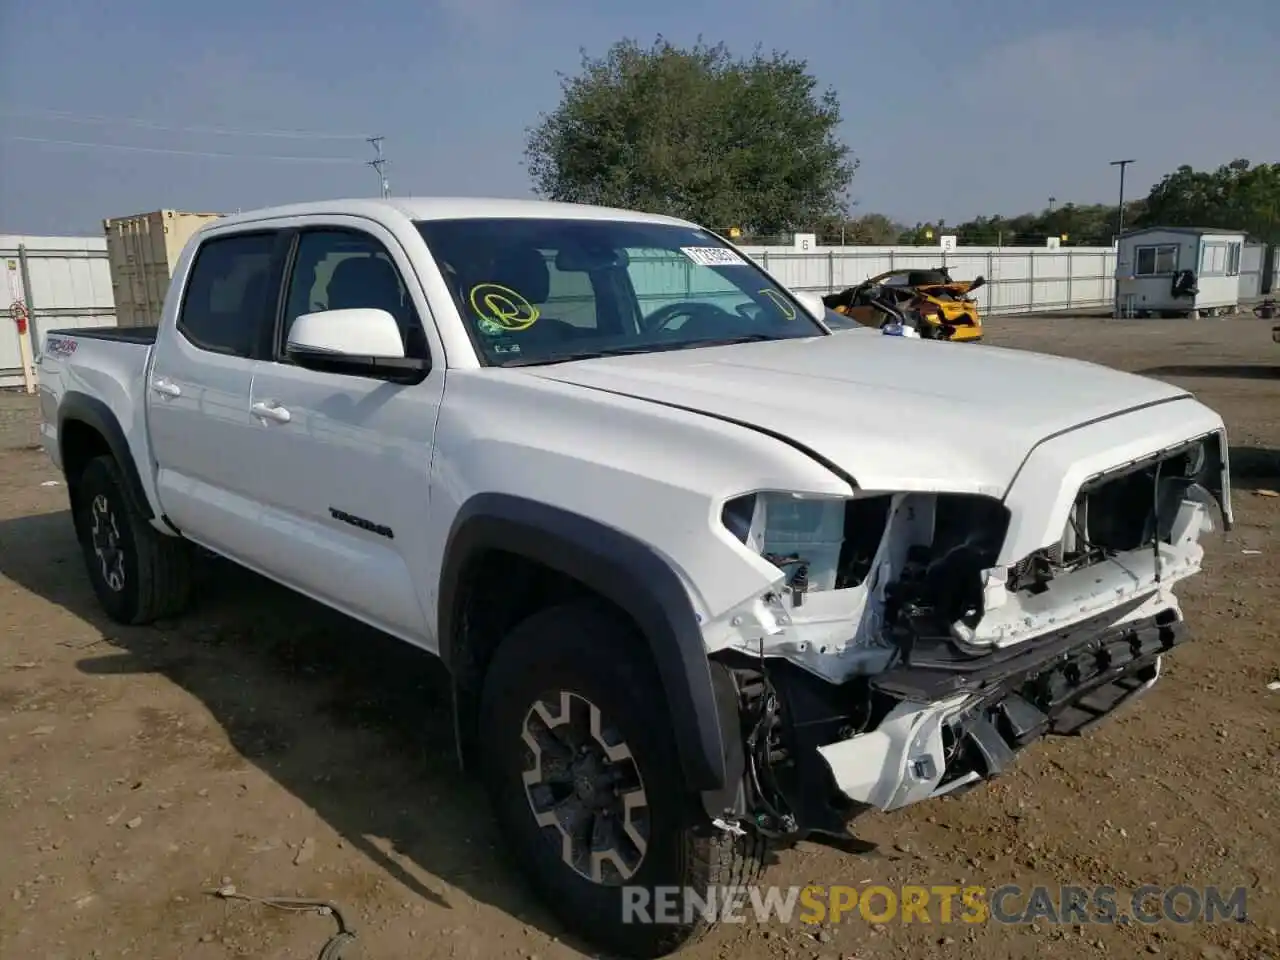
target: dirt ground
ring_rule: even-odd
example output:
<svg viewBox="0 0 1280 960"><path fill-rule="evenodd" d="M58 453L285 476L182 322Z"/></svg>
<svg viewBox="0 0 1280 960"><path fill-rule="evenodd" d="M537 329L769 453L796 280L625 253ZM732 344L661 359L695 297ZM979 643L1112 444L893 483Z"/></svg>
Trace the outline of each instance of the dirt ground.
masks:
<svg viewBox="0 0 1280 960"><path fill-rule="evenodd" d="M197 611L179 621L139 630L114 627L99 613L80 562L59 477L37 448L31 398L0 394L0 886L0 956L11 958L313 958L335 928L333 919L209 896L223 883L253 895L298 895L335 901L359 936L348 958L566 958L583 956L501 857L481 792L455 773L442 675L431 659L253 576L214 562L204 572ZM860 821L860 835L880 846L875 855L855 856L808 844L781 854L764 881L775 884L1047 884L1247 887L1247 923L1125 925L871 924L856 918L820 931L799 923L724 925L684 954L691 960L943 958L965 956L1276 958L1280 956L1280 694L1267 688L1280 678L1280 500L1257 491L1280 488L1280 350L1259 321L1128 321L1024 318L992 321L991 342L1096 360L1187 384L1227 419L1233 443L1236 530L1212 537L1206 572L1181 593L1197 638L1168 659L1165 676L1148 697L1083 738L1047 740L1027 750L1009 775L962 796ZM989 395L991 416L1018 400L993 383L973 386Z"/></svg>

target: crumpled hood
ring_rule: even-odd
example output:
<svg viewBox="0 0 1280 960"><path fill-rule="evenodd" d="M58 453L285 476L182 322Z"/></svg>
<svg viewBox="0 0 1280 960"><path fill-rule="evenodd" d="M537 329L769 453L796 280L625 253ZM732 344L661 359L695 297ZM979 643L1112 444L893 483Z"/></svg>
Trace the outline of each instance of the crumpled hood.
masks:
<svg viewBox="0 0 1280 960"><path fill-rule="evenodd" d="M1144 406L1190 395L1186 391L1162 382L1085 362L1010 349L889 337L868 331L866 335L849 334L622 356L523 368L522 373L691 409L785 436L840 467L864 489L975 492L1002 497L1030 450L1049 437Z"/></svg>

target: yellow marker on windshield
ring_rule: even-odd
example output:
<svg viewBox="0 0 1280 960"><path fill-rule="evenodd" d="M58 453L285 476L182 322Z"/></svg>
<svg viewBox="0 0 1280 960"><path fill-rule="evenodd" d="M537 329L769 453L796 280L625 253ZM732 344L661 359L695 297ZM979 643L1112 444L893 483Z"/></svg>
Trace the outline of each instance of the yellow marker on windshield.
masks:
<svg viewBox="0 0 1280 960"><path fill-rule="evenodd" d="M494 283L481 283L472 287L469 296L470 306L480 318L508 332L519 332L532 326L540 317L540 311L522 295L508 287Z"/></svg>
<svg viewBox="0 0 1280 960"><path fill-rule="evenodd" d="M779 291L771 288L766 288L757 292L767 297L772 301L787 320L795 320L797 315L793 307L788 303Z"/></svg>

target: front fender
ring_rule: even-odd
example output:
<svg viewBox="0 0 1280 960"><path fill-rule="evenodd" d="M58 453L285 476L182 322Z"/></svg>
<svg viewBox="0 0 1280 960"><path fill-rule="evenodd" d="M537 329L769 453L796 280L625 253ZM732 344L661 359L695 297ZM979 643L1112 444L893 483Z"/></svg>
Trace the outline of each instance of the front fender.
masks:
<svg viewBox="0 0 1280 960"><path fill-rule="evenodd" d="M652 654L664 690L686 780L692 789L712 792L726 786L726 755L717 699L698 617L684 584L674 569L646 544L597 521L548 504L509 494L483 492L468 499L457 512L447 543L439 594L440 655L452 672L458 661L458 619L464 574L471 560L488 550L500 550L526 557L579 581L626 612L638 626Z"/></svg>

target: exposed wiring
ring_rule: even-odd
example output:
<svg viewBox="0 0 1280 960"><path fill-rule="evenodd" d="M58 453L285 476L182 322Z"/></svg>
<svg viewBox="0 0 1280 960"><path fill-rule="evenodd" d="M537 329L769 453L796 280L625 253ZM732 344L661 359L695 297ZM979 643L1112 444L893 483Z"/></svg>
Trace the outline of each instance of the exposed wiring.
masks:
<svg viewBox="0 0 1280 960"><path fill-rule="evenodd" d="M781 831L757 821L756 826L764 834L775 837L786 836L795 830L794 818L774 804L771 794L780 794L769 768L769 729L776 716L777 705L771 693L766 695L766 700L756 725L747 738L748 769L757 801ZM769 783L767 789L761 779L762 765Z"/></svg>
<svg viewBox="0 0 1280 960"><path fill-rule="evenodd" d="M768 670L762 638L759 639L759 651L760 675L763 688L759 713L751 731L746 738L746 762L756 801L763 807L766 814L780 829L764 825L757 817L755 827L764 835L779 838L794 834L797 825L794 817L772 802L776 799L787 805L786 798L773 775L770 757L770 736L780 707ZM768 783L767 787L761 780L762 771Z"/></svg>
<svg viewBox="0 0 1280 960"><path fill-rule="evenodd" d="M316 913L323 916L333 916L338 926L338 931L324 944L316 960L342 960L342 951L356 939L356 935L348 926L343 915L337 906L324 900L292 897L261 897L238 892L234 886L228 885L213 891L213 895L224 900L238 900L265 905L290 913Z"/></svg>
<svg viewBox="0 0 1280 960"><path fill-rule="evenodd" d="M1074 512L1069 517L1069 523L1080 542L1084 547L1086 551L1095 551L1103 557L1108 558L1115 555L1118 551L1116 549L1096 544L1090 540L1086 533L1081 529L1078 518Z"/></svg>

